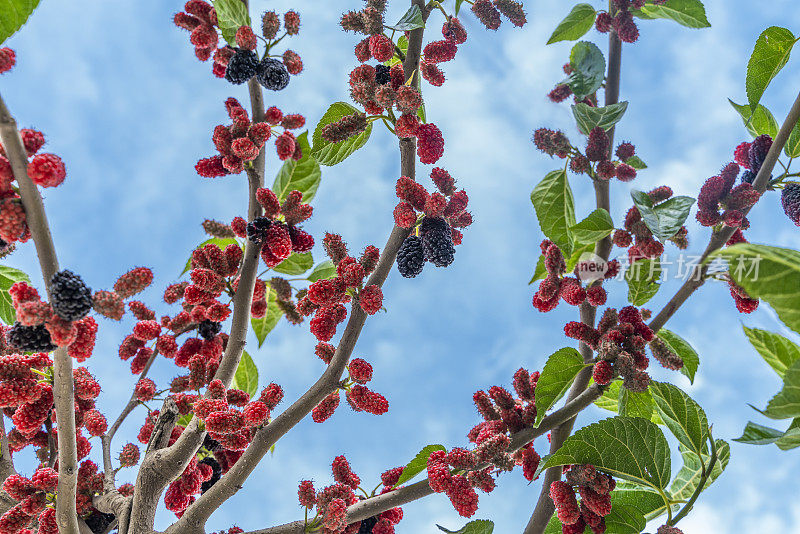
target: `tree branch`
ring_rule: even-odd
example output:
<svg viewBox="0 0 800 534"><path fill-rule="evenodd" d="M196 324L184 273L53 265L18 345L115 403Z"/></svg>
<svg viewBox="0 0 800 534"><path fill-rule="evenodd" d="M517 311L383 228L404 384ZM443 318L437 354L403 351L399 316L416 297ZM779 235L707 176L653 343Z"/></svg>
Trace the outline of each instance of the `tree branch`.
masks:
<svg viewBox="0 0 800 534"><path fill-rule="evenodd" d="M558 467L548 469L545 473L539 497L533 513L525 529L523 534L542 534L554 512L554 506L549 494L550 485L561 477L562 469ZM609 57L608 72L606 77L605 102L606 106L618 103L620 91L622 44L616 32L612 30L609 36ZM573 417L554 430L551 434L550 454L556 452L571 434L575 421ZM593 183L596 200L596 207L610 212L610 186L607 180L594 179ZM574 381L567 397L568 402L578 397L588 386L592 373L592 367L586 367L579 372ZM596 319L596 308L585 302L580 307L581 322L593 327ZM608 260L613 244L609 235L595 245L595 254L604 260ZM593 355L592 348L581 342L579 348L585 363L591 362ZM609 140L609 151L613 150L615 127L608 131ZM613 5L610 12L614 12Z"/></svg>
<svg viewBox="0 0 800 534"><path fill-rule="evenodd" d="M347 513L347 524L352 523L371 517L395 507L403 505L435 493L431 490L427 478L421 481L378 496L361 501L349 507ZM508 449L509 453L515 452L535 439L572 418L602 395L602 390L594 384L564 406L543 419L538 428L529 427L511 436L511 443ZM302 534L304 530L304 521L295 521L284 525L252 531L244 534ZM479 470L488 467L489 463L480 465L475 469Z"/></svg>
<svg viewBox="0 0 800 534"><path fill-rule="evenodd" d="M283 436L311 412L316 405L332 392L336 390L368 316L357 305L353 305L347 325L329 366L315 384L286 410L257 432L247 450L222 479L213 486L188 508L182 517L165 532L169 534L203 532L205 523L212 513L239 490L269 449ZM399 249L411 230L395 226L392 230L375 269L365 284L382 286L389 274ZM403 65L407 77L411 77L418 69L424 29L420 28L410 32L408 51ZM413 137L399 140L401 167L401 174L414 178L416 166L416 141ZM413 0L423 11L423 17L427 18L429 13L422 0Z"/></svg>
<svg viewBox="0 0 800 534"><path fill-rule="evenodd" d="M700 260L693 270L691 275L665 306L651 321L649 325L654 332L659 331L693 293L703 285L709 267L706 261L710 255L724 246L735 232L733 227L723 226L722 230L713 232L707 247L703 253ZM800 93L796 99L780 129L772 145L762 166L753 183L753 187L763 194L768 184L773 171L793 129L800 119ZM748 215L752 208L744 210L744 216Z"/></svg>
<svg viewBox="0 0 800 534"><path fill-rule="evenodd" d="M72 360L64 346L54 351L54 385L53 389L57 421L59 426L59 438L58 442L59 464L58 498L56 509L56 520L62 534L80 534L75 501L77 486L77 455L72 364ZM28 176L27 171L28 156L15 121L0 95L0 136L19 187L19 192L26 215L26 220L35 245L44 282L48 295L50 294L50 281L59 268L58 262L42 199L36 186Z"/></svg>

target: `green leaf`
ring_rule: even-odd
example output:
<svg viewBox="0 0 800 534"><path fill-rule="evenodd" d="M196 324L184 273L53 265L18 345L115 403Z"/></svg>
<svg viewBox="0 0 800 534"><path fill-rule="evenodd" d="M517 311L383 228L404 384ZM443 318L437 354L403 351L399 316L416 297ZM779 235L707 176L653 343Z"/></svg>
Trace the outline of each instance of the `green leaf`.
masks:
<svg viewBox="0 0 800 534"><path fill-rule="evenodd" d="M464 0L456 0L455 5L455 15L457 16L459 12Z"/></svg>
<svg viewBox="0 0 800 534"><path fill-rule="evenodd" d="M604 208L599 208L592 212L582 221L570 227L570 231L574 239L579 243L595 243L603 239L609 235L614 231L614 224L608 212Z"/></svg>
<svg viewBox="0 0 800 534"><path fill-rule="evenodd" d="M650 420L653 412L654 407L653 398L648 391L638 392L633 392L623 386L619 392L619 415L631 417L641 417Z"/></svg>
<svg viewBox="0 0 800 534"><path fill-rule="evenodd" d="M259 379L258 370L251 356L245 351L243 351L241 359L234 376L232 383L232 388L241 390L247 392L252 399L258 391L258 385Z"/></svg>
<svg viewBox="0 0 800 534"><path fill-rule="evenodd" d="M30 283L30 279L27 274L20 270L11 267L0 265L0 319L4 324L13 325L16 320L16 313L9 290L16 282L24 281Z"/></svg>
<svg viewBox="0 0 800 534"><path fill-rule="evenodd" d="M424 28L425 24L422 12L420 8L417 4L413 4L410 9L406 12L396 24L391 26L386 27L399 31L409 31L420 28Z"/></svg>
<svg viewBox="0 0 800 534"><path fill-rule="evenodd" d="M702 467L703 463L707 465L709 460L709 456L704 454L702 462L695 453L682 448L681 453L683 460L683 466L679 471L670 487L670 496L673 501L678 500L688 500L694 492L700 483L702 476ZM730 446L723 440L715 440L717 449L717 460L711 474L706 481L704 486L704 490L709 486L720 476L727 466L730 458Z"/></svg>
<svg viewBox="0 0 800 534"><path fill-rule="evenodd" d="M795 332L800 332L800 252L789 249L745 243L741 243L718 251L711 255L710 259L719 257L728 261L730 277L753 298L759 298L769 303L783 322Z"/></svg>
<svg viewBox="0 0 800 534"><path fill-rule="evenodd" d="M693 383L695 375L699 365L699 356L697 353L686 340L674 333L662 327L656 335L673 350L683 360L684 364L680 371L689 378L691 384Z"/></svg>
<svg viewBox="0 0 800 534"><path fill-rule="evenodd" d="M764 106L760 104L757 106L755 112L752 111L749 105L740 105L729 99L731 106L739 113L748 132L754 137L766 134L774 138L777 134L778 130L778 124L772 113Z"/></svg>
<svg viewBox="0 0 800 534"><path fill-rule="evenodd" d="M800 417L800 360L793 363L786 371L783 378L783 387L781 391L770 400L763 414L773 419L783 419Z"/></svg>
<svg viewBox="0 0 800 534"><path fill-rule="evenodd" d="M594 403L599 408L613 412L618 414L619 408L619 399L621 387L621 381L614 381L607 387L603 393Z"/></svg>
<svg viewBox="0 0 800 534"><path fill-rule="evenodd" d="M751 344L761 356L776 372L779 376L783 377L788 367L800 358L800 347L790 340L778 334L763 330L743 326L744 332Z"/></svg>
<svg viewBox="0 0 800 534"><path fill-rule="evenodd" d="M567 257L572 251L572 239L569 228L575 224L574 199L566 173L563 169L548 173L545 177L536 187L531 194L531 199L539 221L540 226L544 234L558 246Z"/></svg>
<svg viewBox="0 0 800 534"><path fill-rule="evenodd" d="M408 48L408 40L405 35L401 35L398 39L396 45L402 52L405 56ZM397 64L402 62L395 51L395 54L387 61L382 64L390 67Z"/></svg>
<svg viewBox="0 0 800 534"><path fill-rule="evenodd" d="M544 254L541 254L537 262L534 273L528 285L530 285L539 280L545 279L548 274L545 265L545 258Z"/></svg>
<svg viewBox="0 0 800 534"><path fill-rule="evenodd" d="M451 534L492 534L494 529L494 522L487 520L473 520L460 529L455 531L447 529L437 524L436 526L442 531Z"/></svg>
<svg viewBox="0 0 800 534"><path fill-rule="evenodd" d="M752 422L748 422L744 430L742 435L738 438L733 439L733 441L754 445L765 445L775 443L778 439L784 435L785 432Z"/></svg>
<svg viewBox="0 0 800 534"><path fill-rule="evenodd" d="M306 253L292 253L289 257L273 268L274 271L280 273L288 275L299 275L303 274L313 266L313 259L311 251Z"/></svg>
<svg viewBox="0 0 800 534"><path fill-rule="evenodd" d="M671 460L669 447L662 431L651 421L642 418L621 416L603 420L580 429L567 439L559 450L543 459L538 472L551 467L575 464L593 464L599 469L614 476L656 488L665 488L669 482L671 473Z"/></svg>
<svg viewBox="0 0 800 534"><path fill-rule="evenodd" d="M586 97L595 93L602 85L605 75L606 62L602 52L594 43L582 41L575 44L570 54L570 65L573 71L568 77L566 82L572 90L577 100L582 100Z"/></svg>
<svg viewBox="0 0 800 534"><path fill-rule="evenodd" d="M204 247L205 245L212 244L216 245L223 250L229 245L239 243L233 238L210 238L201 243L192 250L195 250ZM181 271L181 276L191 270L191 253L190 256L186 263L184 268L182 272Z"/></svg>
<svg viewBox="0 0 800 534"><path fill-rule="evenodd" d="M536 403L537 415L534 426L538 426L548 410L564 395L577 375L585 366L582 356L576 349L568 347L558 350L549 357L541 373L536 386Z"/></svg>
<svg viewBox="0 0 800 534"><path fill-rule="evenodd" d="M334 277L337 273L336 268L330 260L325 260L315 266L311 273L308 275L307 280L311 282L314 282L321 279L326 279Z"/></svg>
<svg viewBox="0 0 800 534"><path fill-rule="evenodd" d="M235 36L240 26L250 26L251 22L246 4L239 0L213 0L213 4L217 15L218 23L220 29L223 37L230 46L237 47Z"/></svg>
<svg viewBox="0 0 800 534"><path fill-rule="evenodd" d="M437 444L432 444L424 447L404 468L394 487L397 487L412 479L427 468L427 462L430 455L435 451L447 451L444 446Z"/></svg>
<svg viewBox="0 0 800 534"><path fill-rule="evenodd" d="M569 41L578 40L590 30L594 24L596 17L596 11L590 4L584 3L580 3L573 7L570 13L561 21L552 34L547 42L548 45L561 41Z"/></svg>
<svg viewBox="0 0 800 534"><path fill-rule="evenodd" d="M787 431L787 432L776 441L776 445L782 450L789 450L800 446L800 427L794 426L798 421L796 418L792 425Z"/></svg>
<svg viewBox="0 0 800 534"><path fill-rule="evenodd" d="M5 41L25 24L32 13L39 4L39 0L0 0L0 45Z"/></svg>
<svg viewBox="0 0 800 534"><path fill-rule="evenodd" d="M665 513L667 509L667 504L662 496L658 493L647 487L622 481L617 484L615 490L611 493L612 507L627 506L634 508L648 521L656 518Z"/></svg>
<svg viewBox="0 0 800 534"><path fill-rule="evenodd" d="M665 424L682 445L699 455L704 451L708 437L708 423L706 415L702 408L684 392L675 386L667 383L662 383L653 381L650 385L650 389L656 410Z"/></svg>
<svg viewBox="0 0 800 534"><path fill-rule="evenodd" d="M774 78L787 63L793 47L797 40L791 31L781 27L773 26L763 31L757 41L747 67L746 88L750 109L755 110L767 87Z"/></svg>
<svg viewBox="0 0 800 534"><path fill-rule="evenodd" d="M784 151L787 156L791 158L795 158L800 157L800 122L798 122L792 130L785 146Z"/></svg>
<svg viewBox="0 0 800 534"><path fill-rule="evenodd" d="M662 271L659 258L651 259L647 258L638 260L631 265L625 273L625 279L628 284L628 301L632 304L639 306L643 305L655 296L661 287L659 281Z"/></svg>
<svg viewBox="0 0 800 534"><path fill-rule="evenodd" d="M314 198L321 181L321 172L320 165L311 154L311 150L308 140L308 131L304 131L296 140L302 150L302 157L298 162L290 158L284 162L275 179L272 189L280 201L285 200L289 193L295 189L302 193L302 202L309 202Z"/></svg>
<svg viewBox="0 0 800 534"><path fill-rule="evenodd" d="M336 102L330 106L316 127L312 137L313 146L311 152L319 164L329 166L335 165L343 161L357 150L364 146L371 135L372 127L370 122L364 132L337 143L330 143L322 138L321 133L323 127L339 120L346 116L361 113L358 109L345 102Z"/></svg>
<svg viewBox="0 0 800 534"><path fill-rule="evenodd" d="M700 0L668 0L664 5L645 4L637 14L640 18L653 19L659 18L672 20L686 27L696 29L711 27L707 18L704 5Z"/></svg>
<svg viewBox="0 0 800 534"><path fill-rule="evenodd" d="M647 168L646 163L642 159L635 155L625 160L625 163L629 165L638 170L642 170Z"/></svg>
<svg viewBox="0 0 800 534"><path fill-rule="evenodd" d="M268 334L274 329L283 313L277 302L277 296L275 291L268 286L267 289L267 310L263 318L259 318L251 317L251 324L258 341L258 348L261 348Z"/></svg>
<svg viewBox="0 0 800 534"><path fill-rule="evenodd" d="M176 425L180 426L187 427L189 423L193 417L194 413L189 413L180 417L176 423Z"/></svg>
<svg viewBox="0 0 800 534"><path fill-rule="evenodd" d="M691 197L683 196L672 197L666 201L654 206L651 197L645 192L634 190L631 193L632 198L641 215L643 221L655 236L663 242L673 237L684 224L690 213L695 200Z"/></svg>
<svg viewBox="0 0 800 534"><path fill-rule="evenodd" d="M607 131L620 121L624 114L628 106L628 102L622 102L603 107L592 107L584 103L579 103L572 106L572 110L579 129L582 133L587 134L593 129L598 126L602 127Z"/></svg>
<svg viewBox="0 0 800 534"><path fill-rule="evenodd" d="M576 266L580 260L583 255L589 253L593 253L595 248L595 243L580 244L576 243L576 245L572 253L569 257L566 262L566 272L570 273L573 272Z"/></svg>

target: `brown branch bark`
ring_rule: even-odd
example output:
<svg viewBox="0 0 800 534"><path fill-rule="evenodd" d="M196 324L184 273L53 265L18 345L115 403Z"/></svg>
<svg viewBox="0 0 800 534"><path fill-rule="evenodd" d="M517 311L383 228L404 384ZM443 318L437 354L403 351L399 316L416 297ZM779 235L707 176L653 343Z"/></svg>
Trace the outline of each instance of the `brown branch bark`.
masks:
<svg viewBox="0 0 800 534"><path fill-rule="evenodd" d="M10 453L7 434L6 435L4 416L0 415L0 477L3 481L11 475L16 473L12 457Z"/></svg>
<svg viewBox="0 0 800 534"><path fill-rule="evenodd" d="M65 348L58 348L54 353L54 392L56 416L60 430L58 443L59 467L58 497L56 509L56 520L62 534L79 534L75 500L77 488L77 458L72 361ZM20 197L25 210L27 224L34 242L45 286L49 295L51 278L59 269L58 261L42 199L36 186L27 175L27 153L19 133L16 122L0 95L0 138L6 151L15 178L18 184Z"/></svg>
<svg viewBox="0 0 800 534"><path fill-rule="evenodd" d="M676 293L651 321L649 326L655 332L661 329L666 323L688 299L695 292L703 285L708 271L707 257L724 246L735 232L735 228L725 226L720 230L714 232L698 264L694 267L691 275ZM800 93L790 110L777 135L760 170L753 183L753 187L761 193L765 191L773 171L793 129L800 119ZM745 216L750 212L751 207L744 211Z"/></svg>
<svg viewBox="0 0 800 534"><path fill-rule="evenodd" d="M212 513L239 490L272 445L310 413L316 405L337 388L355 346L368 316L358 306L353 304L347 325L330 364L321 377L299 399L267 425L258 431L247 450L226 475L189 507L181 518L167 530L167 534L203 533L205 523ZM378 264L366 283L381 286L387 278L402 243L409 234L409 230L395 226L392 231L379 259ZM424 28L411 31L404 67L406 78L416 74L419 64ZM414 178L416 166L416 139L400 139L401 174ZM424 19L429 13L422 0L413 0L423 11Z"/></svg>
<svg viewBox="0 0 800 534"><path fill-rule="evenodd" d="M373 516L395 507L400 506L433 494L427 479L421 481L375 497L361 501L349 507L347 513L347 523L353 523ZM596 386L592 386L584 391L574 399L560 409L545 417L539 427L525 429L513 435L507 452L515 452L540 436L570 419L597 399L602 393L601 389ZM244 534L300 534L304 532L304 521L296 521L282 525L248 532ZM476 469L483 469L490 464L483 464Z"/></svg>
<svg viewBox="0 0 800 534"><path fill-rule="evenodd" d="M543 477L542 487L537 503L523 534L542 534L554 512L554 506L549 494L550 485L561 477L562 468L556 467L547 470ZM605 93L605 106L612 105L619 102L621 72L622 43L615 31L611 30L609 37L609 59ZM550 454L557 451L572 432L575 422L575 416L554 430L551 434ZM596 179L593 182L596 200L596 207L610 212L610 190L609 181ZM567 397L567 402L578 397L588 386L592 373L592 367L586 367L580 371L572 385ZM596 308L584 302L580 307L580 318L583 323L593 327L596 319ZM604 260L608 260L612 247L611 237L609 236L596 243L595 254ZM593 350L587 345L581 342L579 348L585 363L590 363L593 357ZM609 150L613 150L615 127L608 131L610 141Z"/></svg>

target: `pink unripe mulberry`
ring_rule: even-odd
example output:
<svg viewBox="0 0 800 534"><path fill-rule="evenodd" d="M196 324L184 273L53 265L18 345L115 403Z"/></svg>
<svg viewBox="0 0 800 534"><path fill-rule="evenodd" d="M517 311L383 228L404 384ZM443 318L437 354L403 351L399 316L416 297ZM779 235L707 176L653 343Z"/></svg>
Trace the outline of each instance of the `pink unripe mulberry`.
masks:
<svg viewBox="0 0 800 534"><path fill-rule="evenodd" d="M339 404L340 400L339 390L336 390L320 402L312 411L312 420L317 423L322 423L332 416Z"/></svg>
<svg viewBox="0 0 800 534"><path fill-rule="evenodd" d="M0 74L7 72L11 70L15 64L16 60L15 52L11 48L5 47L0 49Z"/></svg>
<svg viewBox="0 0 800 534"><path fill-rule="evenodd" d="M494 6L490 0L476 0L472 6L471 10L483 25L488 29L493 30L497 30L501 24L500 13Z"/></svg>
<svg viewBox="0 0 800 534"><path fill-rule="evenodd" d="M149 268L143 267L138 267L120 276L114 285L114 290L123 298L127 298L141 292L151 284L153 280L153 273Z"/></svg>
<svg viewBox="0 0 800 534"><path fill-rule="evenodd" d="M269 410L266 404L260 401L255 401L250 403L243 409L242 414L246 423L250 426L258 426L264 423L269 415Z"/></svg>
<svg viewBox="0 0 800 534"><path fill-rule="evenodd" d="M624 182L628 182L633 180L637 177L637 172L635 168L625 163L622 163L616 166L616 176L620 181Z"/></svg>
<svg viewBox="0 0 800 534"><path fill-rule="evenodd" d="M601 306L605 304L607 299L607 293L605 289L600 285L595 285L586 290L586 299L592 306L596 307Z"/></svg>
<svg viewBox="0 0 800 534"><path fill-rule="evenodd" d="M364 384L368 382L372 379L373 369L369 363L360 358L355 358L348 364L348 369L352 380L359 383Z"/></svg>
<svg viewBox="0 0 800 534"><path fill-rule="evenodd" d="M390 39L384 35L380 34L370 36L369 41L369 49L372 56L379 62L385 62L390 60L394 53L394 45Z"/></svg>
<svg viewBox="0 0 800 534"><path fill-rule="evenodd" d="M417 220L417 214L412 205L407 202L399 202L395 208L393 214L396 225L405 228L412 228L415 224Z"/></svg>
<svg viewBox="0 0 800 534"><path fill-rule="evenodd" d="M146 402L152 400L155 395L156 391L156 385L151 379L147 378L143 378L138 381L134 389L134 393L137 399L142 402Z"/></svg>
<svg viewBox="0 0 800 534"><path fill-rule="evenodd" d="M35 156L28 166L27 171L28 175L34 183L43 187L54 187L60 185L64 180L66 176L66 172L65 167L62 161L57 155L51 154L40 154Z"/></svg>
<svg viewBox="0 0 800 534"><path fill-rule="evenodd" d="M108 427L106 419L98 410L90 410L84 414L84 425L91 436L99 436L105 433Z"/></svg>
<svg viewBox="0 0 800 534"><path fill-rule="evenodd" d="M605 360L601 360L596 363L594 367L593 374L594 381L599 385L606 385L610 383L614 374L611 363Z"/></svg>
<svg viewBox="0 0 800 534"><path fill-rule="evenodd" d="M435 124L431 123L419 125L416 134L418 139L417 152L421 163L426 164L430 164L435 163L440 159L444 152L444 140L441 132Z"/></svg>
<svg viewBox="0 0 800 534"><path fill-rule="evenodd" d="M237 31L235 37L236 43L240 48L244 48L250 50L255 50L257 45L257 40L255 35L251 27L247 26L241 26Z"/></svg>
<svg viewBox="0 0 800 534"><path fill-rule="evenodd" d="M586 151L586 157L591 161L602 161L608 159L610 144L610 140L606 132L603 128L598 126L590 131Z"/></svg>
<svg viewBox="0 0 800 534"><path fill-rule="evenodd" d="M313 482L309 480L302 480L298 487L298 498L301 505L311 510L316 504L316 493L314 489Z"/></svg>
<svg viewBox="0 0 800 534"><path fill-rule="evenodd" d="M375 415L381 415L388 411L388 402L381 394L371 391L367 387L359 385L354 385L351 390L349 398L356 407L362 410Z"/></svg>
<svg viewBox="0 0 800 534"><path fill-rule="evenodd" d="M463 44L467 38L466 30L457 17L451 17L443 24L442 31L442 35L447 39L457 44Z"/></svg>
<svg viewBox="0 0 800 534"><path fill-rule="evenodd" d="M563 524L568 525L576 523L580 517L580 511L575 494L571 486L565 482L558 480L552 483L549 490L549 494L557 510L557 514L558 518Z"/></svg>
<svg viewBox="0 0 800 534"><path fill-rule="evenodd" d="M382 305L383 296L381 288L378 286L373 284L365 287L359 294L359 304L366 314L372 315L376 313L381 309Z"/></svg>
<svg viewBox="0 0 800 534"><path fill-rule="evenodd" d="M457 46L452 40L444 40L431 42L426 45L423 51L426 63L432 64L450 61L455 57L457 50Z"/></svg>

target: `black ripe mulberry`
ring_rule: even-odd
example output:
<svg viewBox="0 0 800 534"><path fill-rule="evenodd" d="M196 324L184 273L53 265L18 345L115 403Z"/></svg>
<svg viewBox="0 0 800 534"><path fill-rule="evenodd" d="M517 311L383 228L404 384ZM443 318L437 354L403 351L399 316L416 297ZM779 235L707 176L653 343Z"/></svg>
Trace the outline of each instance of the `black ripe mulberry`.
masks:
<svg viewBox="0 0 800 534"><path fill-rule="evenodd" d="M97 510L93 510L85 519L86 524L94 534L100 534L104 533L115 519L115 515L103 513Z"/></svg>
<svg viewBox="0 0 800 534"><path fill-rule="evenodd" d="M221 467L217 460L210 456L208 456L198 463L210 465L213 471L212 477L208 480L202 483L201 488L201 493L205 493L209 489L218 481L220 480L222 472Z"/></svg>
<svg viewBox="0 0 800 534"><path fill-rule="evenodd" d="M403 277L410 278L414 278L422 272L424 266L425 260L422 241L418 236L412 235L405 239L398 252L396 261L398 270Z"/></svg>
<svg viewBox="0 0 800 534"><path fill-rule="evenodd" d="M257 244L263 243L268 229L272 226L273 222L269 217L258 217L247 224L246 229L248 239Z"/></svg>
<svg viewBox="0 0 800 534"><path fill-rule="evenodd" d="M198 326L198 333L202 338L206 340L210 340L214 338L221 330L221 323L212 321L207 319L200 322Z"/></svg>
<svg viewBox="0 0 800 534"><path fill-rule="evenodd" d="M57 348L52 342L50 334L44 325L32 326L24 326L17 321L7 333L7 340L10 346L21 351L34 352L49 352Z"/></svg>
<svg viewBox="0 0 800 534"><path fill-rule="evenodd" d="M377 85L383 85L391 81L390 71L390 67L382 64L378 64L375 68L375 80Z"/></svg>
<svg viewBox="0 0 800 534"><path fill-rule="evenodd" d="M357 534L372 534L374 526L376 525L378 521L376 516L371 517L361 521L359 530Z"/></svg>
<svg viewBox="0 0 800 534"><path fill-rule="evenodd" d="M796 224L800 227L800 184L796 183L787 183L782 192L782 206L787 216Z"/></svg>
<svg viewBox="0 0 800 534"><path fill-rule="evenodd" d="M238 85L245 83L256 74L259 69L259 62L257 54L253 51L245 49L238 49L234 55L230 59L227 66L225 74L225 79L231 83Z"/></svg>
<svg viewBox="0 0 800 534"><path fill-rule="evenodd" d="M438 267L445 267L450 265L454 260L455 249L453 243L451 229L445 220L441 217L433 218L425 217L422 222L420 228L425 259L431 262Z"/></svg>
<svg viewBox="0 0 800 534"><path fill-rule="evenodd" d="M773 141L769 135L764 134L755 138L751 145L748 156L750 168L754 173L758 173L772 145Z"/></svg>
<svg viewBox="0 0 800 534"><path fill-rule="evenodd" d="M752 184L754 181L756 177L756 173L750 170L746 170L742 175L741 178L741 182L743 183L747 183Z"/></svg>
<svg viewBox="0 0 800 534"><path fill-rule="evenodd" d="M267 57L262 60L258 65L256 74L258 82L268 90L277 91L284 89L288 85L290 77L286 66L280 61L276 59Z"/></svg>
<svg viewBox="0 0 800 534"><path fill-rule="evenodd" d="M54 274L50 281L51 305L55 313L61 318L67 321L75 321L85 317L92 308L92 301L91 290L86 286L81 277L69 270L64 270Z"/></svg>

